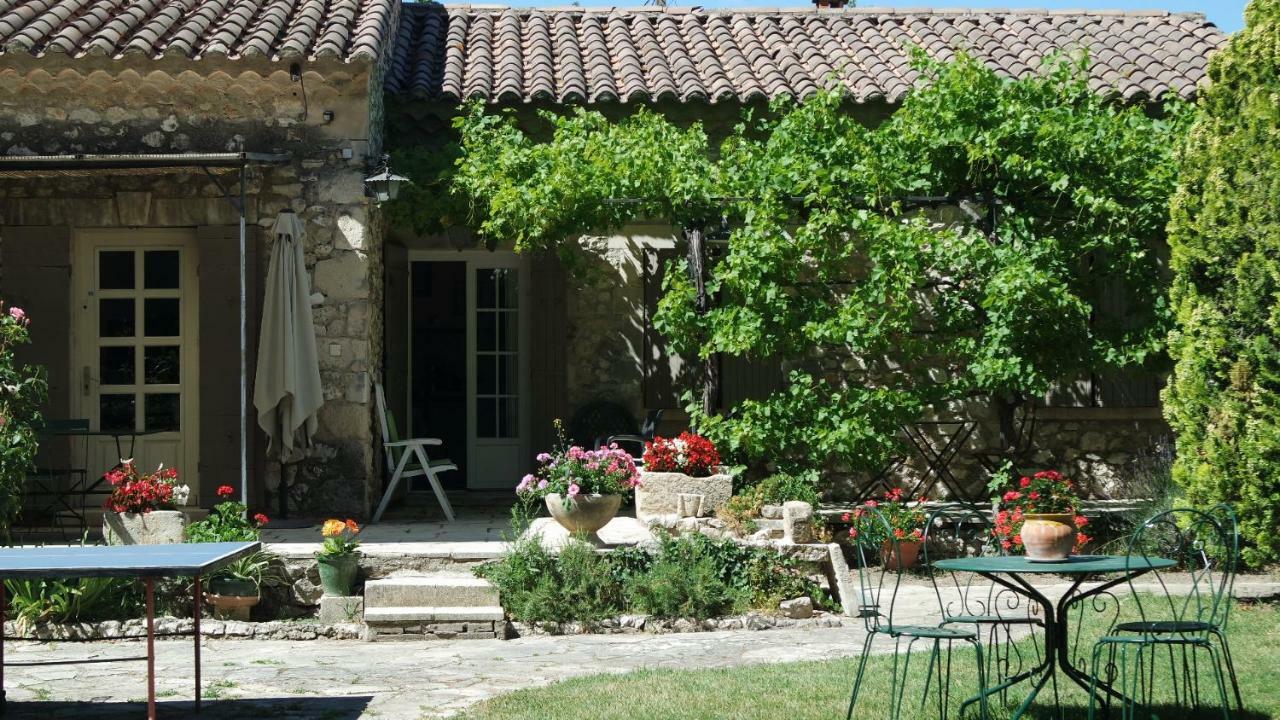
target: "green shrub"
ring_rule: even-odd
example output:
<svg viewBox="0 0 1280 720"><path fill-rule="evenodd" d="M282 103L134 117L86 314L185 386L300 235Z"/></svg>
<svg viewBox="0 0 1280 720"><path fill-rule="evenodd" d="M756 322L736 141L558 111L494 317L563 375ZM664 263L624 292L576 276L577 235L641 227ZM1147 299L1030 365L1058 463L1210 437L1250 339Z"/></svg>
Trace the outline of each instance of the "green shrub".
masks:
<svg viewBox="0 0 1280 720"><path fill-rule="evenodd" d="M746 603L742 592L734 588L724 580L715 560L709 556L663 555L656 559L645 574L635 577L627 589L629 597L636 610L656 616L668 618L679 617L706 618L731 614Z"/></svg>
<svg viewBox="0 0 1280 720"><path fill-rule="evenodd" d="M78 578L62 579L6 580L5 587L9 600L9 617L15 620L21 628L28 628L43 622L62 623L125 619L137 616L142 606L142 597L133 581L126 578Z"/></svg>
<svg viewBox="0 0 1280 720"><path fill-rule="evenodd" d="M788 501L803 501L817 507L821 499L817 489L820 478L816 471L795 475L780 473L769 476L752 485L743 486L716 515L728 524L730 528L740 533L752 532L755 528L754 518L758 517L764 505L779 505Z"/></svg>
<svg viewBox="0 0 1280 720"><path fill-rule="evenodd" d="M1229 501L1239 513L1245 563L1255 566L1280 560L1280 317L1275 308L1280 293L1280 206L1275 199L1280 177L1280 137L1275 98L1280 91L1280 1L1254 0L1248 7L1246 28L1210 59L1210 83L1200 100L1200 111L1182 153L1178 189L1173 199L1168 232L1174 278L1170 297L1178 324L1168 339L1175 367L1164 397L1165 415L1177 434L1177 457L1173 479L1186 490L1186 500L1196 508Z"/></svg>
<svg viewBox="0 0 1280 720"><path fill-rule="evenodd" d="M29 342L29 320L21 309L16 307L6 308L0 300L0 536L8 537L10 525L21 509L24 488L29 471L33 468L38 447L35 431L41 422L39 407L46 395L47 387L43 369L17 364L14 349Z"/></svg>
<svg viewBox="0 0 1280 720"><path fill-rule="evenodd" d="M621 583L615 579L606 561L588 543L570 542L556 556L544 548L536 537L513 541L510 551L501 559L477 568L476 575L492 582L498 589L504 607L513 619L528 622L590 621L620 614L623 609Z"/></svg>

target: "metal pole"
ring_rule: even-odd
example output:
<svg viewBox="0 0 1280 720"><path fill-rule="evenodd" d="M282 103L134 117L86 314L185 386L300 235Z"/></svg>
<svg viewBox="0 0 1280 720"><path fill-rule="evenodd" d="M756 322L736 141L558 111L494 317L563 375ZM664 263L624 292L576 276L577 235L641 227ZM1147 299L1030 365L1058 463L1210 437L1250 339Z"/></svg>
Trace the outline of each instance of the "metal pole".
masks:
<svg viewBox="0 0 1280 720"><path fill-rule="evenodd" d="M242 165L240 176L239 219L239 277L240 365L240 500L248 506L248 469L247 446L248 423L247 416L248 407L247 394L247 270L245 176L247 165Z"/></svg>
<svg viewBox="0 0 1280 720"><path fill-rule="evenodd" d="M196 575L194 581L193 606L194 604L193 621L194 649L194 673L195 683L194 708L196 713L201 712L201 634L200 625L202 609L201 605L202 595L202 576Z"/></svg>
<svg viewBox="0 0 1280 720"><path fill-rule="evenodd" d="M3 658L4 626L6 614L7 598L6 588L3 579L0 579L0 714L4 714L7 705L6 692L4 689L4 663Z"/></svg>

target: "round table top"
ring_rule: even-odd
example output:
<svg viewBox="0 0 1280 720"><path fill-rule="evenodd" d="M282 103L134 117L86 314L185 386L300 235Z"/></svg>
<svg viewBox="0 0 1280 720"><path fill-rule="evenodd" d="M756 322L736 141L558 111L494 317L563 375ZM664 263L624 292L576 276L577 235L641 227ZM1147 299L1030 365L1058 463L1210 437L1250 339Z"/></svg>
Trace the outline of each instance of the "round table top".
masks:
<svg viewBox="0 0 1280 720"><path fill-rule="evenodd" d="M1028 573L1085 574L1155 570L1175 566L1175 561L1160 557L1113 555L1074 555L1063 561L1055 562L1041 562L1033 561L1024 556L989 556L958 558L940 560L933 563L934 568L949 571L992 573Z"/></svg>

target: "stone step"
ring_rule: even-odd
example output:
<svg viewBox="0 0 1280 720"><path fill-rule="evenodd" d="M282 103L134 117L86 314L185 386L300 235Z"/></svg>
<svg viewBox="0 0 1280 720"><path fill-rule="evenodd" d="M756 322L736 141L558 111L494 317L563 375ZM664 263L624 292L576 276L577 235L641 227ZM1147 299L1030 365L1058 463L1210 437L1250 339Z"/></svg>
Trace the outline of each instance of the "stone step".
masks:
<svg viewBox="0 0 1280 720"><path fill-rule="evenodd" d="M419 622L435 623L440 622L500 622L505 618L503 609L499 606L467 606L463 607L435 606L405 606L401 607L367 608L364 613L365 624L388 624L401 625Z"/></svg>
<svg viewBox="0 0 1280 720"><path fill-rule="evenodd" d="M434 573L423 575L403 575L367 581L365 585L366 620L370 611L382 609L429 608L491 608L500 605L497 589L485 579L454 573Z"/></svg>

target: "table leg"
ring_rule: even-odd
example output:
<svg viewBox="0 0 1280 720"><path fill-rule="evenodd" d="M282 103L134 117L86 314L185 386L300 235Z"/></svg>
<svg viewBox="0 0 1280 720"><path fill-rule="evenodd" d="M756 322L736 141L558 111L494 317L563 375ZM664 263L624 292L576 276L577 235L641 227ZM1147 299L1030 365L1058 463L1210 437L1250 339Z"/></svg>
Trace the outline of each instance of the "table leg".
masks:
<svg viewBox="0 0 1280 720"><path fill-rule="evenodd" d="M201 635L200 626L202 610L201 606L202 598L202 579L198 574L194 580L194 588L193 603L194 607L193 618L194 652L194 671L195 683L194 706L197 713L201 712Z"/></svg>
<svg viewBox="0 0 1280 720"><path fill-rule="evenodd" d="M1077 593L1078 588L1089 576L1080 578L1059 601L1059 614L1065 619L1073 606L1092 598L1097 598L1116 586L1130 581L1148 572L1147 570L1136 570L1126 575L1109 581L1083 592ZM1058 663L1064 673L1088 692L1093 685L1094 678L1091 674L1092 668L1080 669L1073 665L1069 645L1064 636L1060 651ZM1123 702L1127 699L1122 692L1116 690L1108 680L1098 676L1096 680L1096 687L1112 699Z"/></svg>
<svg viewBox="0 0 1280 720"><path fill-rule="evenodd" d="M154 623L154 579L148 576L145 580L145 589L147 632L147 714L148 720L156 720L155 693L155 646Z"/></svg>
<svg viewBox="0 0 1280 720"><path fill-rule="evenodd" d="M1021 718L1046 684L1053 678L1055 672L1056 644L1060 638L1066 636L1060 627L1054 605L1033 587L1016 574L1010 574L1011 581L997 575L978 573L983 577L1039 605L1044 613L1044 646L1045 654L1039 665L982 690L979 694L965 700L960 707L962 716L967 708L985 697L989 699L1015 685L1028 680L1033 680L1032 690L1012 715L1011 720Z"/></svg>

